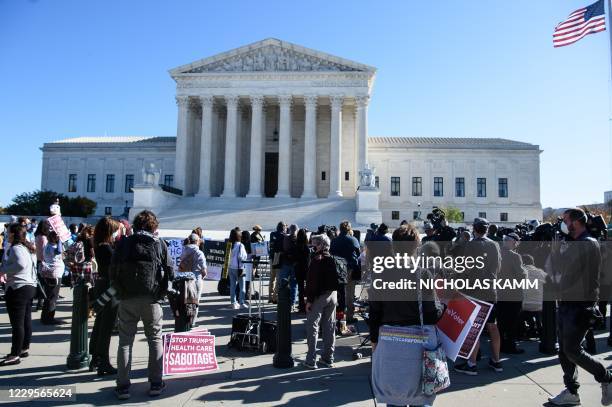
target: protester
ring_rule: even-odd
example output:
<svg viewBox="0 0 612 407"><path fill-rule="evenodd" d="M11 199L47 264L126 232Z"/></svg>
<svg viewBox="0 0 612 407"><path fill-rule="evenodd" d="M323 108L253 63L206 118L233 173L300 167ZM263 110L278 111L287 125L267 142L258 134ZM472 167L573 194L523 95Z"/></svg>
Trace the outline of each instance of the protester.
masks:
<svg viewBox="0 0 612 407"><path fill-rule="evenodd" d="M493 224L490 224L488 230L487 237L492 240L499 243L500 241L501 243L503 239L498 236L498 229L497 225Z"/></svg>
<svg viewBox="0 0 612 407"><path fill-rule="evenodd" d="M475 218L473 224L473 238L465 248L464 255L474 258L483 257L484 268L475 267L466 271L467 278L472 281L494 280L498 276L501 265L500 247L493 241L486 237L489 223L485 218ZM500 358L500 336L497 324L497 306L493 305L486 323L486 327L491 341L491 354L487 365L496 372L502 372L503 368ZM471 354L470 358L467 362L455 364L454 369L455 371L469 375L478 375L477 362L478 352L480 348L480 341L478 341L475 346ZM494 304L497 302L497 294L493 284L489 288L466 290L466 294L479 299L490 302Z"/></svg>
<svg viewBox="0 0 612 407"><path fill-rule="evenodd" d="M230 231L229 241L231 245L230 261L229 266L230 288L230 302L233 309L248 308L247 304L245 302L245 285L246 277L243 262L247 260L247 255L245 247L241 242L241 231L239 228L235 228ZM236 300L236 294L237 286L239 291L238 302Z"/></svg>
<svg viewBox="0 0 612 407"><path fill-rule="evenodd" d="M334 367L335 329L336 323L335 319L337 300L338 280L335 261L329 253L330 241L325 234L311 236L312 244L314 248L314 253L307 272L306 290L306 307L307 319L306 323L308 351L303 365L310 369L317 369L316 347L320 325L322 329L323 347L319 364L325 367Z"/></svg>
<svg viewBox="0 0 612 407"><path fill-rule="evenodd" d="M389 233L389 229L387 225L385 223L381 223L375 233L373 234L372 239L374 241L390 242L391 238L386 235Z"/></svg>
<svg viewBox="0 0 612 407"><path fill-rule="evenodd" d="M262 229L258 224L253 227L253 231L250 236L250 243L253 244L263 243L265 241L264 237L261 233ZM257 269L259 264L260 256L252 255L253 265L253 278L258 277Z"/></svg>
<svg viewBox="0 0 612 407"><path fill-rule="evenodd" d="M511 354L521 354L525 351L517 346L518 333L523 295L523 290L520 288L506 288L498 292L497 312L498 320L498 325L501 341L501 345L500 349L502 353ZM526 279L526 273L523 267L521 256L515 251L519 244L520 237L514 232L504 236L502 241L501 256L501 265L500 272L498 277L504 281L520 281Z"/></svg>
<svg viewBox="0 0 612 407"><path fill-rule="evenodd" d="M346 313L346 323L353 323L357 321L354 317L355 286L358 279L353 277L359 277L360 271L358 263L358 259L360 254L360 245L356 238L352 236L352 227L349 221L344 221L340 222L339 229L340 233L336 238L331 241L330 254L345 259L347 264L348 278L346 286L339 293L339 310Z"/></svg>
<svg viewBox="0 0 612 407"><path fill-rule="evenodd" d="M47 241L43 251L43 259L41 269L41 276L45 294L40 321L44 325L54 325L61 324L61 321L55 319L56 305L59 295L61 284L61 279L65 270L65 265L63 259L63 246L56 232L51 230L48 234ZM46 222L41 222L39 229L43 227Z"/></svg>
<svg viewBox="0 0 612 407"><path fill-rule="evenodd" d="M199 308L199 303L203 288L203 280L207 274L207 265L205 255L200 249L200 238L196 233L192 233L187 239L187 244L183 246L183 250L180 257L179 270L176 277L188 277L192 278L196 281L197 297L197 305Z"/></svg>
<svg viewBox="0 0 612 407"><path fill-rule="evenodd" d="M290 287L290 302L293 308L297 305L297 283L295 269L297 258L297 233L299 228L295 223L289 226L288 232L283 239L283 250L281 256L281 269L278 277L280 280L287 279Z"/></svg>
<svg viewBox="0 0 612 407"><path fill-rule="evenodd" d="M385 382L385 389L375 386L374 390L377 401L392 403L386 405L432 405L436 396L426 396L422 393L421 378L423 367L422 357L423 347L436 349L439 344L435 325L444 313L444 307L437 299L433 290L422 289L421 293L422 297L422 321L419 309L419 301L414 299L407 301L370 301L370 320L369 318L370 339L372 343L373 351L372 361L373 367L373 383ZM414 327L421 328L421 321L427 336L426 343L415 349L386 341L379 341L380 332L387 327ZM415 256L419 245L419 234L415 227L408 224L400 227L393 232L394 251L403 255ZM419 279L426 279L432 277L427 269L420 269L407 274L408 278ZM415 363L415 355L422 362Z"/></svg>
<svg viewBox="0 0 612 407"><path fill-rule="evenodd" d="M27 230L25 226L15 223L10 225L8 237L9 243L8 253L0 268L0 273L6 274L6 286L5 301L11 325L12 344L10 353L0 362L0 366L16 365L20 363L22 358L29 357L29 349L32 335L31 318L32 301L36 294L37 287L35 246L27 240Z"/></svg>
<svg viewBox="0 0 612 407"><path fill-rule="evenodd" d="M423 237L422 242L425 243L429 241L433 241L435 238L435 229L430 221L425 221L424 224L424 231L426 235L426 236Z"/></svg>
<svg viewBox="0 0 612 407"><path fill-rule="evenodd" d="M280 259L283 249L284 236L286 232L287 226L284 222L279 222L277 225L276 230L270 234L270 258L271 260L269 288L269 298L268 302L276 304L278 295L278 274L281 268L281 263Z"/></svg>
<svg viewBox="0 0 612 407"><path fill-rule="evenodd" d="M544 294L544 285L546 281L546 273L535 266L534 258L530 255L525 254L521 255L523 267L527 274L526 278L530 281L538 281L538 288L531 288L524 290L524 296L522 306L522 320L526 322L530 332L540 337L542 329L542 314Z"/></svg>
<svg viewBox="0 0 612 407"><path fill-rule="evenodd" d="M118 300L113 296L103 307L97 311L90 339L89 350L92 357L89 367L90 371L96 370L99 376L117 373L117 369L112 366L110 362L109 352L111 336L117 318ZM104 217L95 225L93 240L95 257L98 267L98 271L93 290L93 301L97 301L111 286L110 273L110 268L116 240L119 234L120 224L116 221L109 217Z"/></svg>
<svg viewBox="0 0 612 407"><path fill-rule="evenodd" d="M118 375L115 392L118 399L124 400L130 397L129 389L131 384L129 376L132 362L132 348L139 320L143 321L145 335L148 341L149 355L147 371L150 385L149 396L157 396L166 388L162 378L162 362L163 350L162 339L163 313L161 304L169 283L174 277L172 261L165 243L156 237L159 224L155 214L146 209L135 216L133 223L134 234L121 240L112 256L110 272L111 282L116 289L120 301L118 310L119 326L119 344L117 360Z"/></svg>
<svg viewBox="0 0 612 407"><path fill-rule="evenodd" d="M591 327L589 320L594 319L595 304L598 300L601 259L600 247L598 241L591 237L586 227L587 216L583 210L576 208L564 211L561 229L566 236L564 242L554 245L551 257L551 263L555 281L558 282L560 299L558 313L559 351L559 359L563 373L565 388L558 396L549 398L550 403L557 405L580 405L578 374L578 365L590 373L601 386L602 394L601 403L606 406L612 404L612 374L603 364L589 355L580 344Z"/></svg>
<svg viewBox="0 0 612 407"><path fill-rule="evenodd" d="M44 254L44 250L48 240L48 236L51 230L50 225L47 221L43 221L34 233L34 243L36 248L37 270L37 278L40 285L37 286L37 293L36 300L37 298L36 312L42 309L45 297L44 286L44 279L42 275L42 265Z"/></svg>
<svg viewBox="0 0 612 407"><path fill-rule="evenodd" d="M295 268L295 272L298 289L298 313L306 313L305 302L305 284L310 262L311 251L308 242L308 233L306 229L300 228L297 234L295 255L296 259Z"/></svg>

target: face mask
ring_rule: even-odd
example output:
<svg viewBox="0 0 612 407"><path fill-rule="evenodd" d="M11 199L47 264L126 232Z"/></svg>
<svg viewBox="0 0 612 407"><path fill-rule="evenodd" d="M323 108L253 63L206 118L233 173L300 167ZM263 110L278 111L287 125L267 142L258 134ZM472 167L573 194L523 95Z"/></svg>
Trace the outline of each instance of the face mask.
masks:
<svg viewBox="0 0 612 407"><path fill-rule="evenodd" d="M570 232L569 228L565 222L562 222L560 228L562 233L569 236Z"/></svg>

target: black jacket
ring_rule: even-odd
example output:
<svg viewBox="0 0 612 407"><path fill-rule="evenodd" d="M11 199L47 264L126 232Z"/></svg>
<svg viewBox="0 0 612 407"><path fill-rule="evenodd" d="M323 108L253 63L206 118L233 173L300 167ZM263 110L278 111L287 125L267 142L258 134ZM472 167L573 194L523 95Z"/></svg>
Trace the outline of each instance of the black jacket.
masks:
<svg viewBox="0 0 612 407"><path fill-rule="evenodd" d="M350 270L355 270L358 266L358 261L360 253L360 245L356 238L345 233L342 233L331 241L330 254L344 258L347 262L347 265Z"/></svg>

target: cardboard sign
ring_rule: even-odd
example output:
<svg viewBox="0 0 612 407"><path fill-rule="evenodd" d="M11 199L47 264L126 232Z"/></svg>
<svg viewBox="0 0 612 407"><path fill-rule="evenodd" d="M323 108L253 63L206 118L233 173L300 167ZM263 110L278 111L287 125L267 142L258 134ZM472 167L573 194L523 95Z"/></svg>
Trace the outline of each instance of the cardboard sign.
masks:
<svg viewBox="0 0 612 407"><path fill-rule="evenodd" d="M448 358L455 361L462 347L465 340L469 333L480 310L481 306L472 301L465 296L461 295L449 301L444 314L436 325L438 329L440 339Z"/></svg>
<svg viewBox="0 0 612 407"><path fill-rule="evenodd" d="M182 253L183 247L183 240L179 239L172 239L165 242L168 244L168 252L171 259L173 260L174 270L175 273L179 271L180 259Z"/></svg>
<svg viewBox="0 0 612 407"><path fill-rule="evenodd" d="M207 268L207 275L205 279L208 280L219 281L222 275L226 256L226 244L224 241L206 240L204 243L204 254L206 258Z"/></svg>
<svg viewBox="0 0 612 407"><path fill-rule="evenodd" d="M482 301L468 296L467 298L476 304L480 306L480 309L476 316L472 325L460 349L458 356L465 359L469 358L484 329L486 322L493 307L493 305L487 302Z"/></svg>
<svg viewBox="0 0 612 407"><path fill-rule="evenodd" d="M188 374L208 372L217 370L218 366L215 349L215 336L209 334L207 330L201 330L182 333L170 333L163 336L164 351L163 354L163 375L166 376L180 374Z"/></svg>
<svg viewBox="0 0 612 407"><path fill-rule="evenodd" d="M67 241L71 239L71 234L60 215L55 215L48 218L47 220L53 230L58 236L62 243Z"/></svg>

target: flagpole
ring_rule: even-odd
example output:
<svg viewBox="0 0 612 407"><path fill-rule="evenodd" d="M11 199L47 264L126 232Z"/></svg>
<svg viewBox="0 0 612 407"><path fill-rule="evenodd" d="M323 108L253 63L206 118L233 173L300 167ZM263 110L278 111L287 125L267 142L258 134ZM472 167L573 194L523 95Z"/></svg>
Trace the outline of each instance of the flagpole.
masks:
<svg viewBox="0 0 612 407"><path fill-rule="evenodd" d="M604 0L605 7L607 10L607 24L606 28L608 32L609 36L609 46L610 68L609 87L608 85L609 97L609 156L608 158L609 162L609 175L608 188L612 191L612 6L612 0Z"/></svg>

